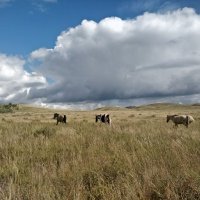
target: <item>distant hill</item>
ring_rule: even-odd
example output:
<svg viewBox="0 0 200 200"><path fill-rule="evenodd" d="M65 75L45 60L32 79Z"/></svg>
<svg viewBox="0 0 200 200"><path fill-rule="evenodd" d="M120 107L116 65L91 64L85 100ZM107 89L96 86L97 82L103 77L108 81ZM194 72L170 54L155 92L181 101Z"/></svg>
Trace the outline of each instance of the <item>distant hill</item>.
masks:
<svg viewBox="0 0 200 200"><path fill-rule="evenodd" d="M137 107L164 107L179 106L185 106L183 104L171 103L153 103L151 104L147 104L139 106Z"/></svg>
<svg viewBox="0 0 200 200"><path fill-rule="evenodd" d="M120 107L116 107L108 106L106 107L97 108L94 110L103 111L111 111L114 110L112 111L118 110L122 110L126 108Z"/></svg>
<svg viewBox="0 0 200 200"><path fill-rule="evenodd" d="M200 106L200 103L194 103L196 104L192 104L192 106Z"/></svg>
<svg viewBox="0 0 200 200"><path fill-rule="evenodd" d="M154 103L152 104L148 104L137 106L128 106L125 108L130 109L140 109L138 110L144 109L148 109L146 110L153 109L161 109L176 108L181 108L191 106L191 105L182 104L170 103ZM197 104L193 104L196 106L197 106ZM199 105L200 107L200 104L198 104Z"/></svg>
<svg viewBox="0 0 200 200"><path fill-rule="evenodd" d="M137 106L136 106L128 106L124 108L131 109L137 108Z"/></svg>

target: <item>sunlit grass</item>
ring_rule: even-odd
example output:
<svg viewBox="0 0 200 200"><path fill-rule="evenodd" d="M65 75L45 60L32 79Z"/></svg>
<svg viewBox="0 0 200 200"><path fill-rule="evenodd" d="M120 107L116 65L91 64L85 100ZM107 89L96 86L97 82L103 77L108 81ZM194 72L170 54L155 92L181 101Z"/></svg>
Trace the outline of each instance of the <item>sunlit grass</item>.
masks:
<svg viewBox="0 0 200 200"><path fill-rule="evenodd" d="M67 114L69 120L67 124L60 124L57 126L55 121L52 119L53 111L40 109L22 109L14 113L0 115L0 199L46 199L99 199L142 199L147 200L152 199L167 199L171 200L176 199L200 199L200 133L199 112L198 108L188 107L186 108L169 109L163 108L132 110L110 110L113 123L112 126L93 122L96 111L80 112L61 111ZM167 124L165 119L166 113L183 113L191 111L196 120L188 129L183 126L174 129L172 122ZM98 109L97 113L105 112Z"/></svg>

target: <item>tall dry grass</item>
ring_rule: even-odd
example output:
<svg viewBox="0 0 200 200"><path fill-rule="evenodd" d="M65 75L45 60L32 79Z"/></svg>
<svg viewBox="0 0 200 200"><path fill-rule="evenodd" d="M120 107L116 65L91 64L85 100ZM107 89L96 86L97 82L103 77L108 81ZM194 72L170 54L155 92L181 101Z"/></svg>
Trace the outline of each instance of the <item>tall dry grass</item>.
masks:
<svg viewBox="0 0 200 200"><path fill-rule="evenodd" d="M171 113L174 109L157 108L147 109L110 111L112 116L113 124L111 127L104 124L94 123L94 117L95 111L91 112L68 112L69 120L67 125L63 124L55 125L56 122L52 119L53 111L49 110L36 109L28 108L19 110L14 113L0 115L0 199L31 200L48 200L52 199L65 200L92 199L127 200L150 200L167 199L171 200L186 199L200 199L200 128L198 108L184 107L175 111L180 112L191 111L195 117L196 121L188 129L181 125L177 130L173 127L172 123L167 124L165 117L166 113Z"/></svg>

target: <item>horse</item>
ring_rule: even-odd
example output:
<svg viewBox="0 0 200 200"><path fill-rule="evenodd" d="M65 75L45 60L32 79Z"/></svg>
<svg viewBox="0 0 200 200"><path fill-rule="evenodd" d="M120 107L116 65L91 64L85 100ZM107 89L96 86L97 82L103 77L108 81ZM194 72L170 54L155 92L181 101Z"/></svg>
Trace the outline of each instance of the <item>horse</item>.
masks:
<svg viewBox="0 0 200 200"><path fill-rule="evenodd" d="M57 119L57 121L56 125L58 125L59 122L67 124L66 123L67 119L66 115L63 116L57 113L54 113L54 115L53 119Z"/></svg>
<svg viewBox="0 0 200 200"><path fill-rule="evenodd" d="M95 118L97 123L99 121L103 123L107 123L111 125L111 119L109 114L98 114L100 115L96 115Z"/></svg>
<svg viewBox="0 0 200 200"><path fill-rule="evenodd" d="M167 123L171 120L173 123L174 121L175 126L178 127L178 124L182 124L186 126L188 129L188 125L194 121L194 118L190 115L167 115Z"/></svg>

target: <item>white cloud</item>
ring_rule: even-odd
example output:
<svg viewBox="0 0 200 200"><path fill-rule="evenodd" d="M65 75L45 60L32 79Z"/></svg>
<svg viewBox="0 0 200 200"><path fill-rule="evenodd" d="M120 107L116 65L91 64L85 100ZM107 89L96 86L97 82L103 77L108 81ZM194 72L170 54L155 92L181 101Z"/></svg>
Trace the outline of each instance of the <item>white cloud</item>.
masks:
<svg viewBox="0 0 200 200"><path fill-rule="evenodd" d="M38 60L42 59L48 55L52 50L50 49L41 48L31 53L31 58L33 59L37 59Z"/></svg>
<svg viewBox="0 0 200 200"><path fill-rule="evenodd" d="M80 109L99 107L103 105L128 105L152 102L187 102L189 103L200 102L200 42L199 38L200 26L200 16L193 9L186 8L163 14L146 13L134 19L125 20L115 17L105 18L98 23L93 21L83 20L80 25L62 32L58 37L54 48L50 49L41 48L34 51L30 55L33 72L26 71L24 66L30 64L20 57L0 54L0 102L35 102L44 106L51 106L70 108L76 107Z"/></svg>
<svg viewBox="0 0 200 200"><path fill-rule="evenodd" d="M52 49L40 49L31 53L32 59L39 59L42 64L40 68L44 74L54 82L45 89L36 90L30 89L30 98L45 98L45 102L60 102L93 101L111 100L115 99L154 98L191 95L200 93L200 42L199 38L200 26L200 16L193 9L187 8L163 14L146 13L134 19L124 20L116 17L112 17L104 19L98 23L91 21L85 20L78 26L63 32L57 39L56 46Z"/></svg>
<svg viewBox="0 0 200 200"><path fill-rule="evenodd" d="M0 86L1 84L0 91L0 102L5 102L9 101L14 102L28 102L28 93L30 89L30 88L34 88L38 89L43 87L47 85L46 80L43 76L39 75L36 73L29 73L25 71L23 67L25 63L25 61L21 58L14 56L7 56L3 54L0 54Z"/></svg>

